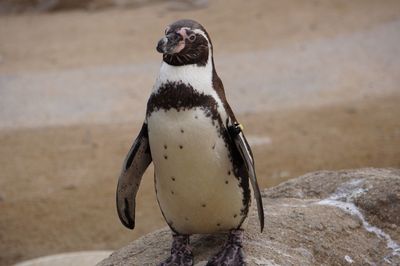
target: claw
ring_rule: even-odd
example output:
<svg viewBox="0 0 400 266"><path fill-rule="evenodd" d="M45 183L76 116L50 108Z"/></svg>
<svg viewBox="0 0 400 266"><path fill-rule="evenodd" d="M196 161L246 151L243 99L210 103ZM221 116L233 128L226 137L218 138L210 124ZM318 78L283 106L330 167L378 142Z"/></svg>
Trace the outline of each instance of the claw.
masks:
<svg viewBox="0 0 400 266"><path fill-rule="evenodd" d="M229 235L228 239L224 246L222 250L212 257L208 262L206 266L240 266L245 265L245 258L242 246L242 240L243 230L232 230Z"/></svg>
<svg viewBox="0 0 400 266"><path fill-rule="evenodd" d="M192 250L190 246L190 240L188 235L179 235L175 234L177 235L173 235L173 241L171 250L171 254L169 258L163 262L160 263L159 266L193 266L194 263Z"/></svg>

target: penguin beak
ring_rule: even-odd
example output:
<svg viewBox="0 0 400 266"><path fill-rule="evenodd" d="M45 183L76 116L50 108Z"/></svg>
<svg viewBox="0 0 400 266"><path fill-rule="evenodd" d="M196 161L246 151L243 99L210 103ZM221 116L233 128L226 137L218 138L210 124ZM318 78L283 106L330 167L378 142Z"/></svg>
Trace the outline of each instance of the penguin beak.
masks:
<svg viewBox="0 0 400 266"><path fill-rule="evenodd" d="M167 54L171 54L178 53L184 48L185 41L181 34L180 34L176 32L173 32L168 34L163 38L159 41L156 48L159 53Z"/></svg>

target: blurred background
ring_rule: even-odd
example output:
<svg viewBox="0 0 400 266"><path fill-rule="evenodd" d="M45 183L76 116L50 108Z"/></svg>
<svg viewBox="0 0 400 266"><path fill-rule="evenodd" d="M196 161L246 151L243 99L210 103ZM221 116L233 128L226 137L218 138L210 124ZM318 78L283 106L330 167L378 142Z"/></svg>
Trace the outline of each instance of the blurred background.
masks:
<svg viewBox="0 0 400 266"><path fill-rule="evenodd" d="M228 99L242 124L253 148L260 187L268 187L311 171L366 167L400 167L400 1L344 0L320 1L316 0L246 1L234 0L194 1L117 0L0 0L0 265L7 265L30 258L63 252L85 250L111 250L119 248L144 234L165 226L155 199L152 166L145 174L139 191L135 231L126 230L119 221L115 209L115 189L122 162L139 129L145 114L146 102L157 74L161 59L155 48L167 25L178 19L189 18L197 20L205 26L212 38L217 71L224 83Z"/></svg>

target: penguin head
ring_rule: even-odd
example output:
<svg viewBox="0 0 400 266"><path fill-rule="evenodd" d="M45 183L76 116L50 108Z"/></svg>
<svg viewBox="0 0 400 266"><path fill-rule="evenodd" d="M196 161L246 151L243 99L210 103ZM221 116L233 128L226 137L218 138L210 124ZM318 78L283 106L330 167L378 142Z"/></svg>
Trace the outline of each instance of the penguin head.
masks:
<svg viewBox="0 0 400 266"><path fill-rule="evenodd" d="M165 30L165 36L157 43L157 51L163 54L163 61L171 65L178 66L194 64L200 66L204 66L208 63L209 53L212 53L212 45L208 34L202 25L195 21L186 19L177 21L169 25Z"/></svg>

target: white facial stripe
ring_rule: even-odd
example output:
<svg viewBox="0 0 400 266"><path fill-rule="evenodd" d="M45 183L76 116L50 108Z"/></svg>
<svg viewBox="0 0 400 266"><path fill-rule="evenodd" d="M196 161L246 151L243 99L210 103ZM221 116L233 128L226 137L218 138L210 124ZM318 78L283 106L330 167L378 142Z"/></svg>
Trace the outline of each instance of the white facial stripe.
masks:
<svg viewBox="0 0 400 266"><path fill-rule="evenodd" d="M185 39L187 39L191 36L188 36L186 30L189 30L201 35L207 40L208 46L210 49L210 43L206 35L203 31L197 29L193 30L187 27L182 27L177 31L175 31L183 37L183 40L179 42L179 43L172 52L174 53L178 53L185 48ZM167 27L166 32L169 30L169 27Z"/></svg>
<svg viewBox="0 0 400 266"><path fill-rule="evenodd" d="M208 39L206 34L201 30L199 29L196 29L192 30L194 33L202 35L207 41L208 43L209 49L211 45L210 46L210 42L209 39Z"/></svg>
<svg viewBox="0 0 400 266"><path fill-rule="evenodd" d="M188 38L188 36L186 32L186 30L189 30L194 32L194 33L202 35L207 41L208 43L209 48L210 46L210 42L206 34L202 30L198 29L191 29L188 27L182 27L181 29L176 32L180 34L185 38Z"/></svg>

